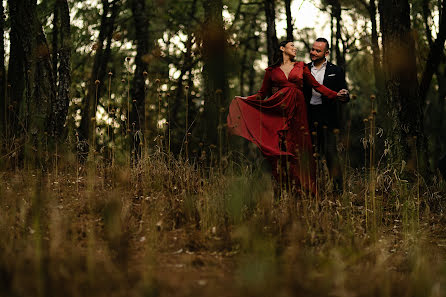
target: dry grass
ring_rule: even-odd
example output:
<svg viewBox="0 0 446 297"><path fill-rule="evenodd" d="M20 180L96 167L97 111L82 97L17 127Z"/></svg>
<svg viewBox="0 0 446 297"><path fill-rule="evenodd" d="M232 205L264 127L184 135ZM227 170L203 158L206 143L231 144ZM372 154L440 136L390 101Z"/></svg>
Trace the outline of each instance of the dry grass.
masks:
<svg viewBox="0 0 446 297"><path fill-rule="evenodd" d="M365 209L364 196L370 197L370 177L350 170L343 195L326 192L320 202L311 197L284 194L280 199L274 197L269 175L249 164L231 164L225 172L186 162L159 153L145 158L134 169L124 165L107 166L98 158L81 166L68 156L65 162L59 162L57 174L30 170L1 172L0 194L0 296L445 296L446 272L445 260L446 238L444 230L446 223L442 213L444 182L440 180L429 187L419 184L411 184L401 179L395 170L378 168L374 179L376 210L371 216L371 208Z"/></svg>

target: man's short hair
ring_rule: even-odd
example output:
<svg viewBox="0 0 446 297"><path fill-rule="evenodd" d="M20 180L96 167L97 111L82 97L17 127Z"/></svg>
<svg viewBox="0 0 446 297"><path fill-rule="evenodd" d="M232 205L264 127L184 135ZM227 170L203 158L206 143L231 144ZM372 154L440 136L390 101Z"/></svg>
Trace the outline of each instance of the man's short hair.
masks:
<svg viewBox="0 0 446 297"><path fill-rule="evenodd" d="M318 38L314 41L317 42L324 42L326 45L326 50L328 51L330 49L328 40L322 37Z"/></svg>

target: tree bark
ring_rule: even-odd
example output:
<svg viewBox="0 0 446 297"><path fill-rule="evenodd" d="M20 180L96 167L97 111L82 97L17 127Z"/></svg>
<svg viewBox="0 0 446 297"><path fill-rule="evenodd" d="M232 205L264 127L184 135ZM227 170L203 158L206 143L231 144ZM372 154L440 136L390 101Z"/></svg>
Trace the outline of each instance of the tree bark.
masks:
<svg viewBox="0 0 446 297"><path fill-rule="evenodd" d="M55 74L57 71L57 79L58 83L57 88L57 94L55 102L52 104L51 123L51 129L49 129L52 135L56 137L57 141L63 141L64 130L67 114L68 113L71 79L71 34L70 21L69 8L67 0L56 0L58 13L60 20L60 30L58 30L60 35L60 47L55 54L56 58L53 57L53 67Z"/></svg>
<svg viewBox="0 0 446 297"><path fill-rule="evenodd" d="M332 0L328 2L330 2L332 9L332 13L336 21L335 47L336 57L336 64L343 69L346 70L346 63L344 49L343 47L342 51L340 45L342 42L342 24L341 26L342 20L342 13L341 6L339 0Z"/></svg>
<svg viewBox="0 0 446 297"><path fill-rule="evenodd" d="M330 14L330 33L331 31L330 38L330 46L333 47L334 43L335 35L334 22L334 18L333 14ZM332 50L331 49L329 54L330 56L330 61L333 61L333 56L334 51ZM311 51L311 48L310 49Z"/></svg>
<svg viewBox="0 0 446 297"><path fill-rule="evenodd" d="M445 152L445 148L444 139L446 135L445 130L444 132L445 116L446 86L446 65L443 66L443 71L437 71L436 75L437 77L439 87L438 98L437 96L439 102L438 113L437 117L438 121L435 126L435 132L433 133L435 136L434 140L436 145L433 145L433 153L432 160L436 163Z"/></svg>
<svg viewBox="0 0 446 297"><path fill-rule="evenodd" d="M52 43L52 63L55 79L57 80L58 57L58 48L59 28L59 1L54 1L53 18L53 22Z"/></svg>
<svg viewBox="0 0 446 297"><path fill-rule="evenodd" d="M431 40L431 44L428 56L422 76L420 83L419 90L419 95L423 110L424 109L426 97L434 74L437 70L441 60L444 53L444 46L446 38L446 4L444 0L443 0L440 8L441 14L440 12L441 17L439 23L439 31L436 39L432 44L432 38L430 33L428 36L428 40ZM427 29L429 32L431 30Z"/></svg>
<svg viewBox="0 0 446 297"><path fill-rule="evenodd" d="M425 27L426 38L427 38L429 46L432 47L433 43L432 34L430 27L429 20L430 13L429 4L430 0L422 0L422 10L423 14L422 14ZM438 9L441 10L441 7ZM440 4L441 6L441 2L439 2Z"/></svg>
<svg viewBox="0 0 446 297"><path fill-rule="evenodd" d="M187 105L190 110L190 104L186 104L186 97L190 100L190 96L185 96L186 92L190 92L192 85L190 87L188 82L191 81L192 70L198 60L194 61L192 48L195 41L195 35L190 26L187 26L187 38L185 46L186 50L185 54L183 56L183 62L180 69L180 75L176 83L177 86L175 91L174 102L172 105L170 125L172 122L179 132L176 135L172 140L173 151L175 154L180 152L184 136L186 130L184 116L187 111L190 116L189 110L185 110ZM193 0L188 13L188 17L190 20L194 19L197 11L197 0ZM187 84L189 87L185 92L184 85L184 77L187 73L188 77ZM181 110L185 111L182 117L180 113Z"/></svg>
<svg viewBox="0 0 446 297"><path fill-rule="evenodd" d="M8 136L17 135L17 137L24 132L24 126L19 128L19 107L24 99L25 79L25 54L24 49L22 46L20 37L21 33L20 18L24 18L23 14L18 7L21 3L23 6L23 0L19 3L13 0L8 0L11 25L10 34L10 56L8 69L7 82L9 91L7 96L8 108L7 114L8 130Z"/></svg>
<svg viewBox="0 0 446 297"><path fill-rule="evenodd" d="M276 33L276 29L275 20L276 19L275 12L275 0L264 0L264 4L266 20L267 24L267 32L266 36L267 40L267 47L268 61L269 65L273 64L278 57L279 53L278 45L278 41Z"/></svg>
<svg viewBox="0 0 446 297"><path fill-rule="evenodd" d="M256 73L254 65L255 60L253 57L250 61L250 65L251 65L249 73L249 81L248 86L249 84L249 89L248 94L253 94L255 93L255 89ZM260 46L259 38L257 37L255 38L254 39L253 50L257 52Z"/></svg>
<svg viewBox="0 0 446 297"><path fill-rule="evenodd" d="M285 2L286 18L287 22L287 26L286 30L287 34L287 40L294 40L293 27L293 23L291 9L291 4L292 0L284 0Z"/></svg>
<svg viewBox="0 0 446 297"><path fill-rule="evenodd" d="M404 160L413 163L419 159L420 168L427 168L427 160L422 155L418 156L414 146L415 141L418 153L425 154L424 149L425 138L423 128L423 116L421 102L418 97L418 88L415 51L415 43L412 34L410 20L410 8L407 0L379 0L379 7L383 48L383 61L388 115L392 124L390 134L393 138L395 161L399 161Z"/></svg>
<svg viewBox="0 0 446 297"><path fill-rule="evenodd" d="M14 96L13 100L20 104L20 121L25 137L25 157L33 163L33 161L39 162L39 159L43 157L42 151L42 147L46 139L45 132L48 132L48 124L51 108L50 108L56 97L56 88L53 74L49 49L42 27L37 17L37 13L36 9L37 5L35 0L17 0L9 2L11 18L11 49L17 50L20 46L23 51L19 51L19 55L11 55L11 64L15 64L22 68L13 67L13 75L18 75L18 77L13 77L10 82L23 82L24 89L20 90L14 87ZM38 162L33 164L37 166Z"/></svg>
<svg viewBox="0 0 446 297"><path fill-rule="evenodd" d="M371 46L372 48L373 60L374 70L375 86L378 95L382 95L384 91L384 85L382 69L381 58L381 51L379 46L378 35L376 16L376 9L377 11L375 0L371 0L368 7L369 15L371 20L372 32L371 40L372 42Z"/></svg>
<svg viewBox="0 0 446 297"><path fill-rule="evenodd" d="M244 96L242 95L245 94L245 75L248 68L246 64L247 62L248 51L248 47L246 46L245 45L240 63L239 82L239 92L240 96Z"/></svg>
<svg viewBox="0 0 446 297"><path fill-rule="evenodd" d="M7 100L5 90L6 92L6 80L5 57L4 31L5 28L4 13L3 1L0 1L0 136L4 140L7 134L6 130L7 128Z"/></svg>
<svg viewBox="0 0 446 297"><path fill-rule="evenodd" d="M446 133L444 129L445 119L444 121L445 113L446 83L446 65L442 62L435 74L437 80L438 90L437 94L431 94L432 99L430 104L426 104L424 111L426 126L429 132L429 144L430 142L429 158L434 166L433 169L435 172L438 160L446 153L446 146L444 140L446 136Z"/></svg>
<svg viewBox="0 0 446 297"><path fill-rule="evenodd" d="M360 0L361 4L365 7L369 15L371 23L371 43L373 62L374 75L376 95L378 106L382 106L382 107L386 104L385 99L384 81L382 65L381 56L381 50L379 46L379 41L377 25L377 13L376 0L369 0L369 3L365 0ZM382 113L378 113L377 117L380 122L383 122Z"/></svg>
<svg viewBox="0 0 446 297"><path fill-rule="evenodd" d="M201 125L203 132L204 142L208 144L217 145L221 148L224 147L224 137L222 137L223 129L222 125L223 121L223 114L219 108L227 106L228 94L228 85L226 71L226 48L227 48L225 31L223 27L222 8L222 0L210 0L203 2L205 17L203 32L202 36L203 42L202 51L204 67L203 68L204 94L203 98L205 98L203 118L204 122Z"/></svg>
<svg viewBox="0 0 446 297"><path fill-rule="evenodd" d="M132 84L131 95L133 104L130 116L130 122L135 124L134 126L137 131L141 131L145 126L145 106L146 86L145 82L147 74L148 66L144 60L144 56L148 55L149 49L149 24L146 9L145 0L131 0L131 8L134 21L136 35L135 38L137 52L135 62L136 67ZM134 143L134 148L136 148L135 159L139 159L141 155L140 144L143 140L133 137ZM145 138L147 131L142 131Z"/></svg>
<svg viewBox="0 0 446 297"><path fill-rule="evenodd" d="M247 71L252 67L247 63L251 63L251 61L248 62L248 58L250 46L252 39L256 37L253 33L253 29L255 22L247 20L245 14L245 21L239 29L240 31L247 32L247 38L241 40L239 44L238 51L243 51L241 57L240 63L239 80L239 93L242 97L246 92L245 88L246 82L245 78ZM249 24L249 28L247 28L248 26Z"/></svg>
<svg viewBox="0 0 446 297"><path fill-rule="evenodd" d="M103 90L104 83L103 81L105 77L107 68L111 53L111 44L115 23L116 16L118 15L120 7L120 0L114 0L109 3L109 0L101 0L103 8L103 13L101 17L101 22L98 39L95 45L96 51L93 64L92 72L89 79L87 93L83 101L83 108L81 113L80 134L80 138L89 141L93 138L94 131L93 133L91 123L96 121L95 120L97 105L100 96ZM96 87L98 88L97 97L96 96ZM99 84L96 86L96 81Z"/></svg>

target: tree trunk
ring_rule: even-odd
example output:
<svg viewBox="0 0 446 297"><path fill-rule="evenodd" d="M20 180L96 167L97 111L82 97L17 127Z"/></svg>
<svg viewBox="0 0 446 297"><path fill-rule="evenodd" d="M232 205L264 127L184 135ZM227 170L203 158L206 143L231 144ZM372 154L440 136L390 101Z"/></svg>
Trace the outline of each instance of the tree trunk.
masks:
<svg viewBox="0 0 446 297"><path fill-rule="evenodd" d="M375 86L378 95L382 95L384 91L384 85L382 69L381 58L381 51L379 47L378 34L377 28L376 13L376 5L375 0L370 0L368 7L369 15L371 20L372 30L372 34L371 38L372 44L371 43L373 57L374 73L375 82ZM381 96L378 97L381 98Z"/></svg>
<svg viewBox="0 0 446 297"><path fill-rule="evenodd" d="M246 46L245 45L240 63L239 82L239 92L240 96L244 96L242 95L245 94L245 75L248 68L246 64L247 62L248 51L248 47Z"/></svg>
<svg viewBox="0 0 446 297"><path fill-rule="evenodd" d="M266 20L267 24L267 35L266 33L267 43L268 63L269 65L273 64L278 57L279 53L278 45L278 41L276 33L275 18L276 20L275 13L275 0L264 0L264 4Z"/></svg>
<svg viewBox="0 0 446 297"><path fill-rule="evenodd" d="M437 79L438 90L437 94L430 93L431 95L436 96L436 101L432 100L432 104L427 104L424 113L426 124L426 129L429 129L429 133L430 137L429 141L431 145L429 153L429 158L432 163L434 172L438 161L446 151L446 146L444 140L446 136L444 129L444 125L446 89L446 65L442 62L440 68L436 71L435 75Z"/></svg>
<svg viewBox="0 0 446 297"><path fill-rule="evenodd" d="M256 22L250 22L247 20L245 15L245 23L240 27L240 31L244 31L244 33L246 29L247 34L247 38L239 43L238 51L243 51L240 62L239 81L239 90L238 94L241 96L244 96L244 94L247 94L245 89L246 83L245 77L247 73L250 69L252 65L249 64L253 61L248 60L249 51L252 40L255 36L253 32L253 26ZM245 28L249 25L249 29Z"/></svg>
<svg viewBox="0 0 446 297"><path fill-rule="evenodd" d="M362 0L361 2L368 12L370 18L371 24L371 43L373 62L376 98L377 98L377 107L384 107L386 104L384 81L384 77L383 72L381 58L381 51L379 45L378 33L377 24L377 13L376 0L370 0L368 3L366 0ZM377 117L377 121L384 124L386 119L383 113L378 110Z"/></svg>
<svg viewBox="0 0 446 297"><path fill-rule="evenodd" d="M332 12L330 15L330 33L331 31L330 38L330 46L333 48L335 36L334 21L334 17ZM332 50L331 49L329 54L330 56L330 61L333 61L333 56L334 51Z"/></svg>
<svg viewBox="0 0 446 297"><path fill-rule="evenodd" d="M172 113L175 118L172 120L179 126L183 126L178 122L181 120L176 117L180 109L185 106L185 92L183 82L184 84L184 76L190 72L195 63L193 62L192 57L193 36L192 33L188 33L188 36L186 42L186 52L184 56L184 60L180 70L180 74L178 80L176 84L177 86L175 92L174 103L172 107Z"/></svg>
<svg viewBox="0 0 446 297"><path fill-rule="evenodd" d="M180 75L176 84L177 86L175 91L174 102L172 105L170 124L174 123L169 127L176 127L178 132L177 132L172 140L172 147L175 154L179 153L181 149L185 132L188 127L185 127L185 117L186 111L190 116L189 110L185 111L186 107L190 107L189 102L186 106L186 98L190 98L190 96L186 96L186 92L190 92L192 85L188 85L191 80L192 70L197 61L193 61L192 49L195 37L190 27L187 28L186 52L183 58L183 63L181 66ZM197 11L196 4L197 6L197 0L193 0L188 14L190 20L194 19ZM184 83L184 77L187 73L188 77L187 84L188 88L185 92ZM184 114L181 115L180 110L184 110Z"/></svg>
<svg viewBox="0 0 446 297"><path fill-rule="evenodd" d="M95 45L96 51L91 75L87 84L88 86L87 93L83 101L83 108L81 112L80 134L80 138L90 141L92 140L94 132L91 123L95 123L96 117L96 112L98 101L103 89L106 72L111 53L111 44L115 23L116 16L118 15L121 1L115 0L109 2L109 0L102 0L103 9L103 13L101 17L101 22L98 40Z"/></svg>
<svg viewBox="0 0 446 297"><path fill-rule="evenodd" d="M423 110L424 109L426 97L434 74L438 68L444 52L444 46L446 38L446 4L444 0L443 0L441 7L439 7L441 17L439 23L440 24L439 29L436 40L432 44L432 38L430 33L428 36L428 40L431 40L430 45L430 49L421 80L419 88L419 95ZM428 28L426 29L430 32ZM425 24L426 26L429 24Z"/></svg>
<svg viewBox="0 0 446 297"><path fill-rule="evenodd" d="M446 132L444 131L445 117L446 86L446 66L444 66L442 72L438 70L436 74L437 78L439 87L438 98L439 102L438 103L438 114L436 118L438 119L435 126L435 133L433 133L435 136L434 140L436 145L433 145L433 154L432 159L436 164L440 157L446 153L446 146L444 140L446 136Z"/></svg>
<svg viewBox="0 0 446 297"><path fill-rule="evenodd" d="M14 0L8 0L11 25L10 34L10 55L7 78L9 91L7 98L8 105L7 116L8 130L7 137L23 135L25 126L19 127L19 106L21 106L24 99L25 79L25 53L20 39L21 33L20 18L23 18L22 13L19 9L19 4L23 5L24 0L20 0L21 4Z"/></svg>
<svg viewBox="0 0 446 297"><path fill-rule="evenodd" d="M287 26L286 30L287 34L287 40L294 40L293 31L293 25L291 9L291 4L292 0L284 0L285 2L286 18L287 22Z"/></svg>
<svg viewBox="0 0 446 297"><path fill-rule="evenodd" d="M53 60L53 68L54 72L58 74L57 77L58 84L57 89L57 96L55 101L52 105L51 122L49 131L56 137L57 141L63 141L64 130L69 104L69 93L71 82L71 34L70 21L69 8L67 0L57 0L57 9L60 20L60 30L58 30L60 35L60 47L54 55Z"/></svg>
<svg viewBox="0 0 446 297"><path fill-rule="evenodd" d="M422 149L425 144L423 126L423 115L421 106L417 91L418 87L416 66L415 49L415 43L412 34L410 22L410 8L407 0L379 0L379 7L383 48L383 61L388 115L392 124L390 134L393 138L395 161L406 160L415 168L414 164L419 158L420 169L427 168L427 161L425 157L417 155L414 146L415 141L418 154L426 154Z"/></svg>
<svg viewBox="0 0 446 297"><path fill-rule="evenodd" d="M249 84L249 89L248 94L253 94L256 92L255 87L256 75L256 71L254 65L255 59L253 58L251 59L250 60L250 66L249 77L249 81L248 86ZM254 37L254 41L253 50L257 52L260 46L259 38L257 36L255 39Z"/></svg>
<svg viewBox="0 0 446 297"><path fill-rule="evenodd" d="M204 93L203 97L205 100L203 117L204 123L200 124L203 131L204 142L208 144L218 145L220 149L224 147L223 141L225 137L222 137L223 131L223 114L220 109L227 106L228 84L226 74L226 38L223 26L222 9L222 0L211 0L203 2L205 17L203 35L203 45L202 49L204 66L203 67Z"/></svg>
<svg viewBox="0 0 446 297"><path fill-rule="evenodd" d="M344 48L341 51L340 43L342 43L342 33L341 29L342 25L341 26L342 20L342 13L341 6L339 0L333 0L335 1L330 1L332 9L332 13L336 21L336 27L335 44L336 60L336 64L340 67L345 70L346 66L345 55L344 51L346 49Z"/></svg>
<svg viewBox="0 0 446 297"><path fill-rule="evenodd" d="M59 9L59 1L57 0L55 2L54 0L53 18L53 22L52 43L52 64L55 78L57 82L58 55L58 48L59 28Z"/></svg>
<svg viewBox="0 0 446 297"><path fill-rule="evenodd" d="M430 29L431 25L429 23L429 17L431 13L429 8L429 4L430 0L422 0L422 4L423 20L424 21L426 37L428 41L429 46L432 47L433 43L431 28ZM441 11L441 7L439 7L439 11ZM441 1L440 4L441 6Z"/></svg>
<svg viewBox="0 0 446 297"><path fill-rule="evenodd" d="M146 87L145 82L147 74L148 66L144 60L144 56L148 55L149 49L149 32L148 28L149 24L146 9L145 0L131 0L131 8L134 21L136 35L135 38L137 54L135 60L136 67L132 84L131 95L133 104L130 116L130 121L137 131L141 131L145 126L145 101ZM140 143L144 140L133 136L134 144L133 148L136 148L135 159L139 159L141 155ZM142 131L145 138L147 131Z"/></svg>
<svg viewBox="0 0 446 297"><path fill-rule="evenodd" d="M5 27L5 22L3 17L4 13L3 1L0 1L0 135L1 139L5 140L6 136L7 122L7 100L5 90L6 92L6 80L5 57L4 31ZM1 150L1 140L0 142L0 152Z"/></svg>
<svg viewBox="0 0 446 297"><path fill-rule="evenodd" d="M24 50L18 55L11 55L11 59L10 63L22 66L22 69L14 68L14 75L21 71L24 75L10 81L20 81L23 76L24 89L20 90L14 89L14 98L20 105L20 122L26 133L25 147L27 148L25 152L25 157L33 163L33 160L37 162L43 157L42 151L42 147L46 139L45 132L47 132L51 104L55 101L56 95L56 91L55 82L52 70L50 53L42 27L37 17L37 13L36 9L37 5L35 0L17 0L9 2L11 17L11 42L14 40L14 46L11 44L11 49L16 49L19 45Z"/></svg>

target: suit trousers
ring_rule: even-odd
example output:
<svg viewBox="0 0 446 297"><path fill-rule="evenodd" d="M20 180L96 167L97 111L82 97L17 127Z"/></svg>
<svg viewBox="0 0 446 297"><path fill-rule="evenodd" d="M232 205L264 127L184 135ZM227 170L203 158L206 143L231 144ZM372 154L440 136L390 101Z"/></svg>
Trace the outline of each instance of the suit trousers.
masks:
<svg viewBox="0 0 446 297"><path fill-rule="evenodd" d="M330 108L331 106L325 104L315 105L310 104L308 107L309 124L311 132L316 132L316 135L312 136L313 145L315 149L315 152L319 154L321 160L326 160L328 169L331 177L333 180L335 190L342 191L342 171L337 148L337 143L339 135L339 130L334 119L333 120L334 115L337 111Z"/></svg>

